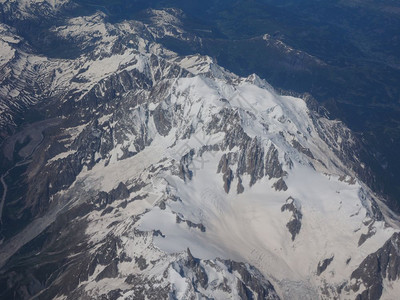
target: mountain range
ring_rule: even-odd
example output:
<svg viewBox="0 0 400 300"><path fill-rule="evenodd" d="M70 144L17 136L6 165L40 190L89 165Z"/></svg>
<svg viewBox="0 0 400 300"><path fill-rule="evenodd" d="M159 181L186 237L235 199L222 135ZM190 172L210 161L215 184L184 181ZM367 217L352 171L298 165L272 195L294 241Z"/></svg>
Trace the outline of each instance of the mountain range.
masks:
<svg viewBox="0 0 400 300"><path fill-rule="evenodd" d="M215 57L202 54L182 54L166 40L193 45L202 44L203 38L186 29L185 12L177 8L146 8L134 19L115 20L106 6L96 5L95 12L78 2L51 0L23 1L1 0L0 81L1 192L0 297L6 299L393 299L400 293L400 251L399 218L387 198L375 190L376 174L364 157L366 144L341 120L330 118L328 111L312 96L276 89L258 75L240 76L219 65ZM317 66L326 64L323 60L290 46L266 33L261 39L277 52Z"/></svg>

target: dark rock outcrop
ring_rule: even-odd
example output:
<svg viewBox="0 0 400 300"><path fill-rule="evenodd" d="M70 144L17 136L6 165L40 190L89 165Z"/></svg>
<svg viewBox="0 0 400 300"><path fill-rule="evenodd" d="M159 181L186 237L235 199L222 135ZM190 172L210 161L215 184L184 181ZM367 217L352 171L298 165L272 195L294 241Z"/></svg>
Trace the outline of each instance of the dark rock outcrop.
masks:
<svg viewBox="0 0 400 300"><path fill-rule="evenodd" d="M366 289L357 295L357 300L371 299L378 299L381 297L383 289L383 280L394 281L400 279L400 233L395 232L392 236L378 251L367 256L357 269L351 274L351 279L355 279L357 281L350 287L355 293L360 289L362 283Z"/></svg>
<svg viewBox="0 0 400 300"><path fill-rule="evenodd" d="M331 257L326 259L325 259L319 262L317 268L317 274L318 276L324 272L333 260L334 258L334 256Z"/></svg>
<svg viewBox="0 0 400 300"><path fill-rule="evenodd" d="M158 132L161 136L167 136L170 131L172 127L171 117L169 112L167 109L163 109L161 105L161 104L154 110L153 115L153 117L154 123Z"/></svg>
<svg viewBox="0 0 400 300"><path fill-rule="evenodd" d="M285 181L284 182L283 178L281 178L273 184L272 187L275 188L276 191L286 191L288 188Z"/></svg>
<svg viewBox="0 0 400 300"><path fill-rule="evenodd" d="M107 193L107 192L102 191L98 193L96 197L91 202L95 205L96 209L101 210L107 207L107 206L115 201L125 199L129 197L130 193L128 189L124 183L120 182L118 186Z"/></svg>
<svg viewBox="0 0 400 300"><path fill-rule="evenodd" d="M282 165L279 160L278 154L278 150L276 148L272 143L268 150L265 157L265 175L268 175L269 179L274 178L280 178L286 175L286 172L282 170Z"/></svg>
<svg viewBox="0 0 400 300"><path fill-rule="evenodd" d="M273 286L270 282L265 280L263 281L259 279L261 275L258 270L246 264L233 261L229 260L223 261L228 267L229 272L237 272L240 276L240 281L237 282L238 287L239 295L241 299L279 299L279 297L277 296Z"/></svg>
<svg viewBox="0 0 400 300"><path fill-rule="evenodd" d="M309 158L314 159L314 157L310 149L308 148L303 147L297 140L292 140L292 145L295 149L309 157Z"/></svg>
<svg viewBox="0 0 400 300"><path fill-rule="evenodd" d="M114 278L118 276L118 260L113 260L110 264L103 269L98 275L95 280L98 281L99 281L105 278Z"/></svg>
<svg viewBox="0 0 400 300"><path fill-rule="evenodd" d="M193 228L198 229L202 232L205 232L206 230L205 226L204 225L200 223L198 224L194 223L189 220L185 220L183 219L178 215L176 215L176 223L185 223L187 224L189 228Z"/></svg>
<svg viewBox="0 0 400 300"><path fill-rule="evenodd" d="M193 156L195 155L195 151L196 150L192 149L182 157L180 161L179 170L179 177L186 181L189 180L191 180L193 176L193 171L189 168L190 164L191 166L193 161Z"/></svg>
<svg viewBox="0 0 400 300"><path fill-rule="evenodd" d="M281 207L281 211L284 212L284 211L288 211L292 213L292 215L289 221L286 226L291 234L292 238L292 241L294 241L297 234L300 232L301 226L302 215L300 206L296 202L292 197L289 197L286 201L286 203Z"/></svg>

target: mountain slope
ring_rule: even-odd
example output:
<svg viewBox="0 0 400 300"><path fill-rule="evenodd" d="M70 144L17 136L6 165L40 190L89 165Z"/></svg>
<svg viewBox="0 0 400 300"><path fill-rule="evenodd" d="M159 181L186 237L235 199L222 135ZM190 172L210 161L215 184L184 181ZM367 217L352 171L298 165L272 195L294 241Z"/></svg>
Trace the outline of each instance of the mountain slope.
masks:
<svg viewBox="0 0 400 300"><path fill-rule="evenodd" d="M398 292L398 244L399 220L359 178L359 174L368 174L368 168L357 157L358 141L340 121L328 119L312 110L312 100L278 95L269 84L255 75L242 78L220 67L209 57L197 55L181 57L156 43L156 37L167 34L185 36L174 19L175 11L153 11L155 21L153 27L133 20L110 25L102 13L67 20L64 25L52 28L55 35L79 45L82 54L74 59L36 59L34 64L27 64L24 70L34 69L41 87L39 100L43 100L45 119L24 128L3 143L3 166L8 167L2 174L2 233L4 237L0 246L2 297L14 298L105 299L171 298L188 299L199 297L256 299L330 298L387 299ZM20 75L21 81L29 85L28 75ZM25 61L36 56L30 52ZM13 225L25 223L23 228Z"/></svg>

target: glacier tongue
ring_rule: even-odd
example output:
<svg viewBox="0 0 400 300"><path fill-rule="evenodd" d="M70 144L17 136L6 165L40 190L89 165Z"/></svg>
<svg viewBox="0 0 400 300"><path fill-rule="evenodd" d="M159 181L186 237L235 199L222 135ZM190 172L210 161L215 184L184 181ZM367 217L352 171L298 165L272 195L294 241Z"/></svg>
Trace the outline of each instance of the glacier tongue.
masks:
<svg viewBox="0 0 400 300"><path fill-rule="evenodd" d="M255 75L242 78L220 67L208 56L194 55L181 57L153 41L160 36L174 35L186 39L179 20L179 10L149 11L154 23L147 26L134 20L110 25L102 13L69 19L66 24L52 29L60 38L71 39L81 46L82 54L74 59L50 59L29 53L29 48L13 49L11 45L22 42L15 36L3 34L0 43L4 43L1 58L4 85L0 90L5 99L15 98L15 106L37 102L39 98L49 97L54 105L47 113L61 121L56 130L50 131L36 151L26 172L27 190L24 208L37 218L30 224L40 223L40 232L33 232L29 226L1 245L2 263L11 258L4 266L0 281L10 283L9 289L24 298L40 295L50 298L68 299L105 297L109 299L166 298L188 299L197 297L222 298L294 299L343 298L396 293L398 276L398 219L359 178L356 140L341 122L328 119L311 110L304 99L277 94L269 84ZM30 81L41 79L43 84L34 93L35 97L19 94ZM44 269L50 265L46 281L32 265ZM377 270L373 262L378 259L386 263L384 270ZM44 1L55 9L58 2Z"/></svg>

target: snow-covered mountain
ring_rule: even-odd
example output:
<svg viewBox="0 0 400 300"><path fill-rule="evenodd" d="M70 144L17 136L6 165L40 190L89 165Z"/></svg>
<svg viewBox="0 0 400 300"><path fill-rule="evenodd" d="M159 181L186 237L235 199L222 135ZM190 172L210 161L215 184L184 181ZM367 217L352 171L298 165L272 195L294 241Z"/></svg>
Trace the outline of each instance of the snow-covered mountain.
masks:
<svg viewBox="0 0 400 300"><path fill-rule="evenodd" d="M70 0L0 0L1 10L2 16L10 16L7 18L15 20L38 19L42 17L47 17L56 15L59 11L68 6L72 4Z"/></svg>
<svg viewBox="0 0 400 300"><path fill-rule="evenodd" d="M200 42L185 32L179 21L179 10L148 10L152 24L133 21L111 24L103 13L67 19L63 25L51 27L52 34L77 45L81 54L73 59L48 58L34 52L12 27L1 25L1 128L15 120L16 111L33 107L44 114L43 119L22 128L3 142L1 215L3 240L0 246L0 296L7 299L253 299L395 299L400 291L399 219L360 178L369 178L369 168L358 159L359 142L344 124L319 114L312 99L280 95L266 82L255 75L242 78L218 66L210 57L198 55L180 56L157 43L158 39L168 35Z"/></svg>

